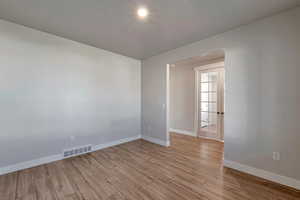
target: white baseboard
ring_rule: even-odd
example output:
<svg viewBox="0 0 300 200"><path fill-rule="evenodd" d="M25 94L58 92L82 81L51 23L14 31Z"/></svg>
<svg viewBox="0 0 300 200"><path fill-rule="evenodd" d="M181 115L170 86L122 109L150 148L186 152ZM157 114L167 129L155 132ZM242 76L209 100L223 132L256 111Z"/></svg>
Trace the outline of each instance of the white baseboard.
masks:
<svg viewBox="0 0 300 200"><path fill-rule="evenodd" d="M152 143L158 144L159 145L166 146L166 147L170 146L170 141L166 141L159 139L143 135L142 134L142 139L143 139Z"/></svg>
<svg viewBox="0 0 300 200"><path fill-rule="evenodd" d="M212 140L224 143L224 141L223 140L219 140L214 138L202 136L197 136L200 138L207 139L208 140Z"/></svg>
<svg viewBox="0 0 300 200"><path fill-rule="evenodd" d="M300 190L300 180L298 180L288 177L280 175L267 171L260 169L259 169L246 165L235 162L234 161L224 160L224 166L246 173L265 179L276 183L294 188L298 190Z"/></svg>
<svg viewBox="0 0 300 200"><path fill-rule="evenodd" d="M54 155L37 159L23 162L21 163L19 163L5 167L0 168L0 175L2 175L14 172L21 170L27 169L33 167L45 164L56 161L64 159L62 154L56 154L58 155Z"/></svg>
<svg viewBox="0 0 300 200"><path fill-rule="evenodd" d="M56 154L58 155L54 155L37 159L29 161L24 161L26 162L19 163L5 167L0 168L0 175L2 175L29 168L34 167L52 162L64 159L63 154ZM141 138L141 134L137 136L131 137L122 139L107 143L97 145L93 146L92 151L96 151L102 149L114 146L136 140Z"/></svg>
<svg viewBox="0 0 300 200"><path fill-rule="evenodd" d="M118 145L124 143L130 142L136 140L141 139L141 135L138 135L133 137L121 139L116 141L111 142L97 145L93 146L93 151L95 151L110 147Z"/></svg>
<svg viewBox="0 0 300 200"><path fill-rule="evenodd" d="M186 135L192 136L196 137L196 134L193 132L179 129L175 129L171 128L170 127L169 132L173 132Z"/></svg>

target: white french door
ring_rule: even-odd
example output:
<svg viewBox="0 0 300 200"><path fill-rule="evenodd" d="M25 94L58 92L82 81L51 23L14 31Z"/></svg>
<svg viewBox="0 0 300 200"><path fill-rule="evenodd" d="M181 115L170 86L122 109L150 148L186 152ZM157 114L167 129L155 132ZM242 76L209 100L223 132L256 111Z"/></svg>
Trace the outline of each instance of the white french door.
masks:
<svg viewBox="0 0 300 200"><path fill-rule="evenodd" d="M224 121L224 68L217 68L213 69L197 71L198 73L198 131L198 136L203 137L219 140L223 141L224 137L223 135Z"/></svg>

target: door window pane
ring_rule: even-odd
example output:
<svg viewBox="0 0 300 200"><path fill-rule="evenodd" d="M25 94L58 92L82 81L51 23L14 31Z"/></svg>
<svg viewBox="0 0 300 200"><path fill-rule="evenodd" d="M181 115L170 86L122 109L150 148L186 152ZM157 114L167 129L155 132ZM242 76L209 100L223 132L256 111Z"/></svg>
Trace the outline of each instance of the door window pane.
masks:
<svg viewBox="0 0 300 200"><path fill-rule="evenodd" d="M206 128L208 125L208 123L203 121L201 121L200 127L202 128Z"/></svg>
<svg viewBox="0 0 300 200"><path fill-rule="evenodd" d="M203 102L201 102L201 111L204 112L215 112L216 114L217 110L217 103Z"/></svg>
<svg viewBox="0 0 300 200"><path fill-rule="evenodd" d="M209 90L209 83L201 83L201 91L204 92L208 92Z"/></svg>
<svg viewBox="0 0 300 200"><path fill-rule="evenodd" d="M209 93L205 92L207 93L202 92L201 95L201 101L204 101L208 102L209 100Z"/></svg>
<svg viewBox="0 0 300 200"><path fill-rule="evenodd" d="M209 78L207 77L209 77L208 73L201 73L201 80L199 81L204 82L208 82Z"/></svg>
<svg viewBox="0 0 300 200"><path fill-rule="evenodd" d="M201 114L201 118L200 125L201 129L208 131L212 131L213 132L217 131L217 114L213 113L203 112Z"/></svg>
<svg viewBox="0 0 300 200"><path fill-rule="evenodd" d="M209 120L208 116L208 112L201 112L201 121L206 122L210 121Z"/></svg>
<svg viewBox="0 0 300 200"><path fill-rule="evenodd" d="M209 120L209 125L212 126L216 126L217 124L217 114L213 113L209 113L208 122Z"/></svg>
<svg viewBox="0 0 300 200"><path fill-rule="evenodd" d="M209 91L212 92L217 92L217 82L210 82L209 85Z"/></svg>
<svg viewBox="0 0 300 200"><path fill-rule="evenodd" d="M208 102L216 102L217 100L217 93L213 92L202 92L201 94L200 92L201 100L201 101Z"/></svg>
<svg viewBox="0 0 300 200"><path fill-rule="evenodd" d="M205 102L201 102L201 111L204 111L208 112L209 110L209 103Z"/></svg>
<svg viewBox="0 0 300 200"><path fill-rule="evenodd" d="M216 72L212 72L208 73L208 81L211 81L216 82L218 77L218 73Z"/></svg>

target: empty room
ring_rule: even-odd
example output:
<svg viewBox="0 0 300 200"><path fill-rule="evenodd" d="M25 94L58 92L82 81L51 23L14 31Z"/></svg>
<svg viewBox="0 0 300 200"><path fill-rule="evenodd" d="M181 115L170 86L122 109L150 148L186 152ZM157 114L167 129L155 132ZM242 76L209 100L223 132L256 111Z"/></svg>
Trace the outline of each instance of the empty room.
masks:
<svg viewBox="0 0 300 200"><path fill-rule="evenodd" d="M300 89L300 0L164 0L0 0L0 200L300 200Z"/></svg>

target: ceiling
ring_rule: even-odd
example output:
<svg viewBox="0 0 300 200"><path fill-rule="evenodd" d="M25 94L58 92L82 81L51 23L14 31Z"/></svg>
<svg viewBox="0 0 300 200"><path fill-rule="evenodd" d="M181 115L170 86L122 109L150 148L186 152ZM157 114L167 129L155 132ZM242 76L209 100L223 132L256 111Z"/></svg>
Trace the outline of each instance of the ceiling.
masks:
<svg viewBox="0 0 300 200"><path fill-rule="evenodd" d="M300 0L0 0L0 18L73 40L138 59L143 59L205 38L231 29L240 25L249 23L257 19L300 5ZM148 19L144 21L137 19L136 14L136 9L140 6L145 6L150 10L150 15Z"/></svg>
<svg viewBox="0 0 300 200"><path fill-rule="evenodd" d="M225 59L225 52L222 50L215 50L210 52L209 52L200 56L191 57L186 59L180 60L172 64L171 63L171 67L196 67L202 65L209 64L213 62L219 62Z"/></svg>

